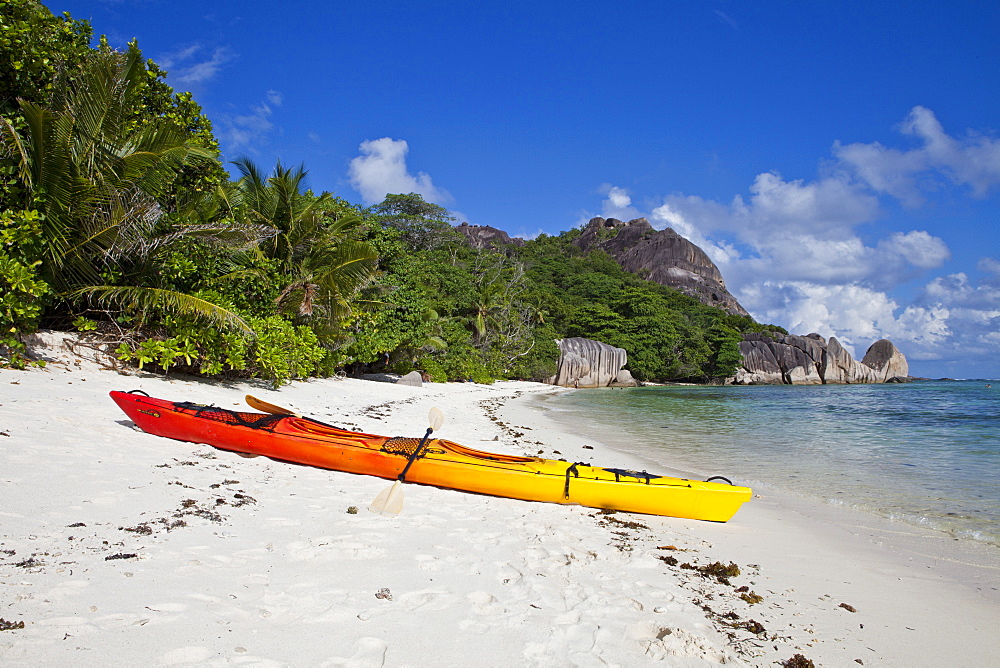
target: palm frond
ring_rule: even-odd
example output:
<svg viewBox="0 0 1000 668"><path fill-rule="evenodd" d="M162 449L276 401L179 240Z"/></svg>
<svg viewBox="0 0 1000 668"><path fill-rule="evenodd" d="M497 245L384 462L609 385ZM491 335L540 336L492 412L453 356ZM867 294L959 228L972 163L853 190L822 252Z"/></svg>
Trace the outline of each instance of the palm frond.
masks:
<svg viewBox="0 0 1000 668"><path fill-rule="evenodd" d="M6 120L2 126L5 152L18 159L18 177L27 194L24 207L36 206L42 214L43 278L62 294L100 282L98 274L125 259L138 267L136 252L147 259L155 249L169 243L169 238L155 239L154 230L163 214L156 199L168 191L182 166L215 158L210 150L195 144L183 130L166 120L152 120L137 126L133 122L135 105L140 103L138 94L147 77L139 49L131 46L125 54L102 49L89 58L83 70L64 73L48 108L20 101L27 128L21 134Z"/></svg>
<svg viewBox="0 0 1000 668"><path fill-rule="evenodd" d="M238 331L250 336L255 336L253 329L239 315L201 298L173 291L156 288L129 286L111 286L103 285L77 289L69 295L74 298L89 298L103 307L111 307L129 310L148 312L155 310L197 316L221 328Z"/></svg>

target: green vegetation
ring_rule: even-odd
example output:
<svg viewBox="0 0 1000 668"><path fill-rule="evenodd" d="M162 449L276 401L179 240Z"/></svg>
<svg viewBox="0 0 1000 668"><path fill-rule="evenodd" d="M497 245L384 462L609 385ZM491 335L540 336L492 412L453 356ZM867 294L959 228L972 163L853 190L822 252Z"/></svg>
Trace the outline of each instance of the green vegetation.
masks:
<svg viewBox="0 0 1000 668"><path fill-rule="evenodd" d="M595 339L627 350L631 372L639 380L700 380L731 375L742 358L737 347L743 332L768 330L747 317L730 314L704 304L675 290L642 279L625 271L607 254L596 250L584 255L572 242L579 232L573 231L554 237L542 236L519 249L518 255L526 266L534 303L545 306L545 325L557 335Z"/></svg>
<svg viewBox="0 0 1000 668"><path fill-rule="evenodd" d="M113 347L119 358L146 370L266 378L277 386L292 379L336 373L421 370L433 380L543 379L553 374L558 353L554 339L581 335L627 349L632 373L641 380L702 380L730 375L741 358L737 346L743 332L766 329L747 318L731 315L623 271L613 259L601 252L582 253L572 242L579 230L493 251L470 249L446 210L413 194L392 194L369 210L305 188L306 168L277 165L269 172L244 157L232 163L239 178L231 179L221 161L211 124L188 92L175 93L164 81L166 74L132 42L123 53L111 49L102 37L94 47L89 23L53 15L36 0L9 0L0 10L0 296L0 363L25 366L24 337L41 327L75 328Z"/></svg>

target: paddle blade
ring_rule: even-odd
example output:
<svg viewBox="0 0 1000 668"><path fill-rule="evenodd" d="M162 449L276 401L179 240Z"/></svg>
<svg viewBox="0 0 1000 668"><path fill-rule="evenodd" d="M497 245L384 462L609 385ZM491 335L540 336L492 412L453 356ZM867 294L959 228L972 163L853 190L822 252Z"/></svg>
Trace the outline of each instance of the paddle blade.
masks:
<svg viewBox="0 0 1000 668"><path fill-rule="evenodd" d="M384 515L398 515L402 509L403 503L403 492L401 487L401 483L397 480L388 488L379 493L370 506L370 511L376 513Z"/></svg>
<svg viewBox="0 0 1000 668"><path fill-rule="evenodd" d="M272 404L248 394L245 397L247 404L253 408L268 413L280 415L292 415L297 417L301 417L300 415L286 408Z"/></svg>
<svg viewBox="0 0 1000 668"><path fill-rule="evenodd" d="M438 408L434 407L430 409L428 417L430 428L434 431L438 431L442 425L445 418L443 413Z"/></svg>

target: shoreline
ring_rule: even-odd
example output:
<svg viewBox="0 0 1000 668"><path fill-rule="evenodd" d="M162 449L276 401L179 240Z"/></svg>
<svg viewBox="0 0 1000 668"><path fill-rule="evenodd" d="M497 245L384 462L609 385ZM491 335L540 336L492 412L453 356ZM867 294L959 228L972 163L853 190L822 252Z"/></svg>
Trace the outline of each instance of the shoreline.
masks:
<svg viewBox="0 0 1000 668"><path fill-rule="evenodd" d="M247 392L318 419L373 433L413 436L423 431L429 407L439 406L447 417L439 436L474 448L620 466L644 466L638 459L571 433L532 405L532 398L565 391L535 383L430 384L417 388L354 379L298 382L275 391L253 383L213 383L198 379L116 374L86 360L64 356L43 370L0 370L0 476L8 492L0 514L1 618L25 627L0 632L0 657L6 665L254 664L399 665L635 665L661 659L671 665L769 665L801 654L818 664L940 665L989 660L1000 652L996 578L978 583L985 591L957 586L940 565L929 569L917 554L899 564L896 543L875 540L868 527L823 525L778 498L754 498L727 524L620 513L475 495L406 484L404 512L394 519L371 514L366 506L390 481L304 467L139 433L106 395L110 389L142 389L154 396L236 407ZM728 585L698 570L716 562L740 566Z"/></svg>
<svg viewBox="0 0 1000 668"><path fill-rule="evenodd" d="M554 420L572 431L577 414L593 417L583 437L602 438L614 448L648 458L649 465L701 479L720 474L762 493L782 495L794 503L818 502L872 515L919 530L926 529L1000 549L1000 501L995 492L1000 479L987 458L978 460L970 456L975 437L986 439L979 451L995 446L984 417L980 431L949 431L947 424L924 434L927 444L906 436L906 420L900 421L906 403L921 400L917 390L900 386L848 385L840 386L779 386L751 388L665 388L662 394L637 394L634 402L619 393L603 398L597 393L571 395L551 406ZM870 419L859 428L839 430L840 424L826 416L835 412L846 427L853 418L868 418L847 407L854 401L891 418L884 441ZM759 400L778 410L782 418L757 418L753 407ZM982 407L964 405L968 415L996 416L996 402ZM975 382L962 382L954 401L964 402L966 395L980 393ZM915 429L928 427L922 420L935 412L929 407L909 422ZM801 421L795 430L784 428L783 419ZM707 417L716 402L720 407L719 419ZM933 400L941 401L941 390L926 390ZM836 431L827 438L822 432L824 428ZM820 443L797 449L797 443ZM955 449L948 445L949 437L955 439ZM626 429L616 426L624 417Z"/></svg>
<svg viewBox="0 0 1000 668"><path fill-rule="evenodd" d="M765 487L755 487L751 505L765 499L772 508L769 512L787 514L791 517L802 517L806 523L832 525L866 535L868 542L884 545L900 559L923 558L928 560L927 567L939 571L956 582L967 583L1000 606L1000 547L973 537L958 537L942 529L884 516L870 510L845 504L834 504L817 497L811 497L770 485ZM677 468L596 440L593 434L576 433L578 440L598 443L616 456L631 458L630 466L655 468L655 472L683 478L698 478L700 474L681 468ZM544 415L555 427L575 433L572 424ZM539 410L545 415L544 404L536 403L530 410ZM729 523L735 522L750 504L746 504ZM539 398L527 399L538 403Z"/></svg>
<svg viewBox="0 0 1000 668"><path fill-rule="evenodd" d="M990 630L1000 623L1000 551L993 545L969 538L958 539L940 530L925 528L846 506L838 506L772 489L758 493L727 523L700 523L664 517L662 523L700 543L722 562L738 557L757 565L760 582L770 581L770 595L789 595L801 605L811 607L816 619L837 626L839 621L823 603L837 597L855 602L850 607L869 612L868 622L858 621L867 628L881 627L874 639L859 626L854 638L871 653L882 644L885 653L872 659L876 665L976 665L973 656L986 665L1000 646ZM628 465L683 478L693 474L620 449L547 414L543 396L517 400L508 405L508 416L576 434L577 442L597 446L589 451ZM766 599L759 609L761 621L766 617L782 625L804 613L800 610L790 615L779 612L783 605L779 600L766 612ZM860 657L869 666L864 654L853 657L839 647L835 658L817 653L821 661L846 662Z"/></svg>

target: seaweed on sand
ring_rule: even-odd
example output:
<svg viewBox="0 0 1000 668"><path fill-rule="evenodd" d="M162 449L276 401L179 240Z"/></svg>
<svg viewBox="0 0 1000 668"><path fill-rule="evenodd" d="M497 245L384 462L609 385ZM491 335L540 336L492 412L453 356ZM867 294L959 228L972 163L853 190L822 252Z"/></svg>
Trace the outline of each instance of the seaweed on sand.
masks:
<svg viewBox="0 0 1000 668"><path fill-rule="evenodd" d="M669 555L658 555L656 558L664 562L669 566L675 566L678 564L678 560L674 557Z"/></svg>
<svg viewBox="0 0 1000 668"><path fill-rule="evenodd" d="M740 572L739 566L732 562L728 565L725 565L720 562L714 562L704 566L696 566L689 563L681 564L681 568L695 571L707 578L713 578L722 584L729 585L730 584L729 578L738 576Z"/></svg>

